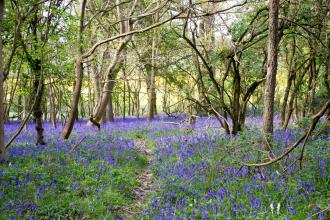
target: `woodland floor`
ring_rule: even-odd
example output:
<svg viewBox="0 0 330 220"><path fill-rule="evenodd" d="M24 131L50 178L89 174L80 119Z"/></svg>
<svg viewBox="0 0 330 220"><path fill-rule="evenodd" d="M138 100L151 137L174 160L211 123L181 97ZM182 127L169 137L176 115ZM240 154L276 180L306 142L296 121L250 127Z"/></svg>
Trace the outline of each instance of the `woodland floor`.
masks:
<svg viewBox="0 0 330 220"><path fill-rule="evenodd" d="M328 127L323 122L316 130L320 135L317 139L308 143L302 170L294 162L300 154L299 148L278 164L262 169L240 169L241 161L252 162L265 160L268 156L261 148L262 138L259 132L261 117L248 117L246 130L236 137L225 135L214 118L198 118L195 125L186 127L182 117L172 118L160 116L150 123L143 119L138 120L134 118L119 119L114 123L103 125L100 132L95 128L85 126L85 121L77 122L70 140L64 141L58 139L63 125L59 123L56 129L52 128L50 123L44 123L46 146L35 146L33 125L29 125L8 150L9 165L0 165L0 201L1 219L307 219L330 219L330 135ZM286 130L276 129L274 136L274 153L278 155L282 152L302 134L305 122L303 121L291 126ZM7 140L13 135L20 122L6 123L6 136ZM83 138L83 140L75 149L71 148Z"/></svg>

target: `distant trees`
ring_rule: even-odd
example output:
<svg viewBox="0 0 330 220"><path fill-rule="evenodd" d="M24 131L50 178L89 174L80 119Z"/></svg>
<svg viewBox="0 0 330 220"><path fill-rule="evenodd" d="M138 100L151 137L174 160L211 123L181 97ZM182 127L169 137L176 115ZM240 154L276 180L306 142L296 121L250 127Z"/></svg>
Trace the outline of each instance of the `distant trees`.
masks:
<svg viewBox="0 0 330 220"><path fill-rule="evenodd" d="M32 114L36 125L38 145L43 143L42 120L50 120L54 127L59 126L58 119L65 125L61 137L65 139L69 137L75 121L84 118L90 119L88 123L98 125L105 122L114 120L116 116L145 116L151 121L158 111L169 115L186 113L190 117L212 115L218 119L220 126L229 134L236 134L245 128L246 114L264 114L264 133L272 133L274 112L279 112L282 127L286 129L292 121L314 114L330 96L329 81L329 35L327 30L329 9L326 0L290 1L279 4L279 0L272 0L269 5L262 1L158 1L132 0L126 1L80 0L79 4L74 1L52 0L41 1L35 0L5 2L6 14L2 27L3 53L2 76L5 80L3 87L3 115L2 120L19 119L26 122ZM278 69L276 63L280 64Z"/></svg>
<svg viewBox="0 0 330 220"><path fill-rule="evenodd" d="M202 14L196 9L192 11L183 28L183 32L182 37L192 49L192 62L195 69L188 74L193 80L196 85L199 97L195 98L192 91L188 91L187 98L197 105L201 111L201 109L216 117L219 121L221 126L225 129L226 133L235 135L244 127L245 119L245 115L248 103L253 94L261 83L264 81L264 62L262 58L256 79L253 75L248 75L248 70L244 68L244 61L248 63L250 58L245 56L245 50L247 50L262 39L263 29L259 32L253 34L250 38L244 39L250 32L255 31L251 28L260 22L264 16L264 8L260 9L250 22L250 26L246 28L243 32L238 34L237 38L233 39L232 45L225 41L220 45L216 45L215 34L216 27L214 18L212 19L213 14L224 12L235 8L239 8L241 5L228 6L223 8L219 4L213 3L209 7L212 11L202 11ZM188 28L188 21L193 27ZM201 19L198 24L196 17ZM263 56L263 50L259 53ZM203 13L207 15L205 19ZM187 30L190 30L190 34Z"/></svg>

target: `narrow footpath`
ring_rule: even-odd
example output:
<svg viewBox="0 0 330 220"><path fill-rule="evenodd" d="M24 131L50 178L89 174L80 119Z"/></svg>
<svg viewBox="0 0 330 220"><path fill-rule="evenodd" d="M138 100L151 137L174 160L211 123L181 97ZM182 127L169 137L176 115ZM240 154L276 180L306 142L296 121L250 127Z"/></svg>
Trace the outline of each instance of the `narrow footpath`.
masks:
<svg viewBox="0 0 330 220"><path fill-rule="evenodd" d="M154 189L152 178L152 173L151 164L153 159L153 155L152 150L147 147L145 143L142 139L135 139L134 142L135 147L140 153L145 155L147 159L148 164L146 168L143 173L138 176L137 179L141 182L141 186L134 191L135 199L132 206L125 209L126 213L125 217L127 218L125 219L136 219L136 218L144 209L145 205L147 202L147 195L155 190Z"/></svg>

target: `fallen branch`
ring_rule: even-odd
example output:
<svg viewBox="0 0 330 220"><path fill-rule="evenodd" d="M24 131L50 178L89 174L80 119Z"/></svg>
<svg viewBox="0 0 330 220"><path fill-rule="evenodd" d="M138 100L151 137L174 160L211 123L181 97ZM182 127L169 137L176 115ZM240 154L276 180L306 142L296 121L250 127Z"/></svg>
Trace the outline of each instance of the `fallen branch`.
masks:
<svg viewBox="0 0 330 220"><path fill-rule="evenodd" d="M299 158L300 162L300 164L302 163L303 155L306 143L307 143L308 139L308 138L315 128L320 119L330 107L330 100L328 100L326 104L323 107L317 114L313 116L312 121L312 123L307 132L304 133L299 140L294 143L288 150L278 157L271 160L267 162L263 163L257 163L253 164L247 163L243 163L244 166L251 167L261 167L265 166L270 165L279 161L289 154L304 140L301 153Z"/></svg>
<svg viewBox="0 0 330 220"><path fill-rule="evenodd" d="M174 122L161 122L164 124L169 124L176 125L180 125L182 123Z"/></svg>
<svg viewBox="0 0 330 220"><path fill-rule="evenodd" d="M322 213L327 211L330 210L328 207L310 216L310 218L311 218Z"/></svg>
<svg viewBox="0 0 330 220"><path fill-rule="evenodd" d="M77 148L82 142L82 140L83 142L85 138L86 140L86 136L85 136L82 138L77 142L73 145L68 153L69 154L73 152L73 150Z"/></svg>

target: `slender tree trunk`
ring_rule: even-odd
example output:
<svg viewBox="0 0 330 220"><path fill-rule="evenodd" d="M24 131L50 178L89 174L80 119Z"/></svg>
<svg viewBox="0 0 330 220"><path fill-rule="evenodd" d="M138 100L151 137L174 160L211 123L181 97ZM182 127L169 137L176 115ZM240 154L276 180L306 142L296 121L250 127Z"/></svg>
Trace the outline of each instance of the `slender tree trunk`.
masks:
<svg viewBox="0 0 330 220"><path fill-rule="evenodd" d="M330 99L330 78L329 80L330 74L330 54L329 52L327 53L326 66L326 71L324 75L324 84L326 88L327 94L328 99ZM327 46L327 51L329 51L330 51L330 37L328 37ZM330 123L330 109L329 108L326 115L327 115L328 122L329 121Z"/></svg>
<svg viewBox="0 0 330 220"><path fill-rule="evenodd" d="M80 104L80 117L83 118L85 117L85 107L83 99L83 97L81 94L80 101L81 99ZM79 115L78 116L79 118Z"/></svg>
<svg viewBox="0 0 330 220"><path fill-rule="evenodd" d="M151 66L149 71L147 72L148 76L148 81L149 83L147 91L148 95L148 118L147 116L148 121L150 121L154 119L155 113L155 108L154 110L155 104L154 106L155 98L155 94L154 96L155 90L155 66L156 44L156 36L154 36L152 42L152 47L151 52L152 50L151 61Z"/></svg>
<svg viewBox="0 0 330 220"><path fill-rule="evenodd" d="M4 108L3 104L4 92L4 87L3 83L4 79L4 74L3 51L3 45L2 40L3 30L3 26L4 6L4 0L0 0L0 162L6 160L6 153L4 135Z"/></svg>
<svg viewBox="0 0 330 220"><path fill-rule="evenodd" d="M122 115L123 113L123 118L125 121L126 115L126 82L125 78L126 78L124 67L123 69L123 74L124 78L123 83L123 110Z"/></svg>
<svg viewBox="0 0 330 220"><path fill-rule="evenodd" d="M267 71L265 87L264 92L264 99L263 122L263 130L266 135L272 135L273 131L274 104L275 91L276 81L277 65L278 49L278 22L279 4L279 0L269 0L269 33L268 52ZM270 136L268 140L271 140Z"/></svg>
<svg viewBox="0 0 330 220"><path fill-rule="evenodd" d="M44 116L43 120L46 121L47 121L48 117L48 105L47 101L45 102L44 102L42 106L43 108L42 107L43 111L43 116Z"/></svg>
<svg viewBox="0 0 330 220"><path fill-rule="evenodd" d="M109 93L110 93L109 97L109 101L107 107L107 117L108 121L113 122L115 121L114 117L113 106L113 91L115 83L116 82L112 81L110 82L110 86Z"/></svg>
<svg viewBox="0 0 330 220"><path fill-rule="evenodd" d="M88 104L88 116L92 115L92 106L93 108L92 102L93 98L92 97L92 90L91 85L92 84L88 83L88 101L89 99ZM90 68L88 68L87 71L88 74L87 77L88 82L90 82Z"/></svg>
<svg viewBox="0 0 330 220"><path fill-rule="evenodd" d="M42 73L41 64L41 60L37 59L36 61L35 59L35 69L33 69L34 74L35 73L33 86L34 92L34 94L36 98L35 104L33 108L33 114L35 122L35 128L37 132L37 137L36 144L39 145L45 145L43 134L44 128L43 130L42 121L42 114L43 116L42 107L42 98L44 90L44 86Z"/></svg>
<svg viewBox="0 0 330 220"><path fill-rule="evenodd" d="M102 120L103 116L106 115L106 109L109 102L111 95L112 97L112 92L111 92L113 88L112 89L114 83L113 79L116 78L117 74L119 71L121 67L121 62L119 61L118 63L119 56L118 54L118 58L111 64L110 64L108 72L109 74L107 78L108 79L104 84L102 90L102 96L93 114L93 120L98 123ZM95 124L92 122L90 123L87 124L90 125ZM109 76L110 74L110 78Z"/></svg>
<svg viewBox="0 0 330 220"><path fill-rule="evenodd" d="M101 95L101 89L100 74L98 73L98 69L96 63L97 62L93 63L92 72L93 79L94 85L94 94L96 97L96 103L99 103Z"/></svg>
<svg viewBox="0 0 330 220"><path fill-rule="evenodd" d="M231 134L236 135L239 130L240 132L241 127L239 122L240 104L240 99L239 101L240 95L240 82L241 80L239 72L239 67L237 62L232 57L233 71L233 94L232 113L232 119L233 125Z"/></svg>
<svg viewBox="0 0 330 220"><path fill-rule="evenodd" d="M140 117L140 99L141 83L141 72L139 72L139 78L137 84L137 89L135 93L136 105L136 116L138 120Z"/></svg>
<svg viewBox="0 0 330 220"><path fill-rule="evenodd" d="M292 114L294 110L294 102L295 98L297 101L297 99L294 93L291 93L291 96L288 104L287 107L286 113L283 124L282 126L285 131L288 125Z"/></svg>
<svg viewBox="0 0 330 220"><path fill-rule="evenodd" d="M128 99L128 116L130 116L134 113L131 112L132 109L131 108L131 87L128 80L125 80L127 85Z"/></svg>
<svg viewBox="0 0 330 220"><path fill-rule="evenodd" d="M158 114L157 107L157 98L156 87L156 83L155 85L156 81L155 79L155 81L153 91L153 99L154 111L154 115L157 115Z"/></svg>
<svg viewBox="0 0 330 220"><path fill-rule="evenodd" d="M23 118L26 118L28 113L28 98L25 94L23 97ZM24 127L25 130L28 130L28 122L27 122Z"/></svg>
<svg viewBox="0 0 330 220"><path fill-rule="evenodd" d="M285 91L282 105L280 115L281 123L282 127L283 127L285 120L285 114L288 100L291 87L293 79L294 79L296 73L294 71L294 62L296 45L295 38L293 38L291 45L292 49L290 61L288 61L288 69L289 73L288 74L288 78L287 85Z"/></svg>
<svg viewBox="0 0 330 220"><path fill-rule="evenodd" d="M21 65L22 67L22 62L20 62L16 75L15 79L13 78L10 83L11 86L9 94L9 101L8 99L7 104L5 110L4 109L5 113L4 113L7 117L6 121L7 119L8 121L10 120L9 116L10 117L11 108L13 104L14 100L14 96L16 93L16 91L20 75Z"/></svg>
<svg viewBox="0 0 330 220"><path fill-rule="evenodd" d="M308 70L310 64L308 64L305 70L304 68L301 73L299 75L295 74L293 79L294 87L291 93L291 98L290 96L289 102L287 106L285 118L282 128L283 127L284 131L287 127L291 117L294 110L295 109L296 111L297 112L298 110L297 103L298 105L298 98L297 94L299 91L300 86L302 83L307 70ZM298 112L297 114L296 112L296 114L298 118ZM295 104L296 106L294 109L294 105ZM297 75L297 79L296 77Z"/></svg>
<svg viewBox="0 0 330 220"><path fill-rule="evenodd" d="M18 120L22 120L22 95L20 95L18 96L17 111L17 118Z"/></svg>
<svg viewBox="0 0 330 220"><path fill-rule="evenodd" d="M53 128L57 128L56 119L56 114L55 99L54 94L52 88L52 84L51 86L52 82L51 79L50 79L48 87L48 91L50 100L50 118Z"/></svg>
<svg viewBox="0 0 330 220"><path fill-rule="evenodd" d="M80 23L79 28L78 49L77 56L76 60L75 67L76 80L72 98L71 107L68 120L65 126L61 135L62 140L63 139L68 139L70 135L73 128L74 123L78 109L79 100L81 91L83 76L83 65L82 61L83 47L83 39L84 21L86 4L87 0L81 0L81 6Z"/></svg>
<svg viewBox="0 0 330 220"><path fill-rule="evenodd" d="M3 99L3 113L4 121L9 121L9 116L8 111L6 111L8 105L8 101L7 101L9 86L4 84L3 85L4 92Z"/></svg>
<svg viewBox="0 0 330 220"><path fill-rule="evenodd" d="M310 81L311 81L309 85L308 91L309 97L307 101L308 105L307 111L310 115L314 114L314 102L316 89L316 85L318 74L317 66L315 56L313 56L311 66L310 73L311 73L310 77Z"/></svg>
<svg viewBox="0 0 330 220"><path fill-rule="evenodd" d="M147 93L148 93L148 118L147 116L148 121L149 121L153 120L156 113L156 97L155 84L156 64L157 49L158 33L156 29L154 29L153 38L152 36L151 61L151 66L150 71L148 74L147 72L148 76L149 85ZM159 15L157 12L154 16L153 20L157 23L159 19Z"/></svg>
<svg viewBox="0 0 330 220"><path fill-rule="evenodd" d="M45 145L43 133L44 130L42 124L42 119L43 114L42 109L42 99L44 91L44 82L42 66L42 59L38 58L36 59L31 56L27 51L25 46L25 50L29 63L31 69L34 74L33 89L33 93L35 98L35 102L33 108L33 113L35 125L35 128L37 133L36 144L39 145ZM33 21L32 22L32 34L34 39L34 43L33 48L36 52L39 49L37 31L39 19L38 21L38 12L35 12Z"/></svg>

